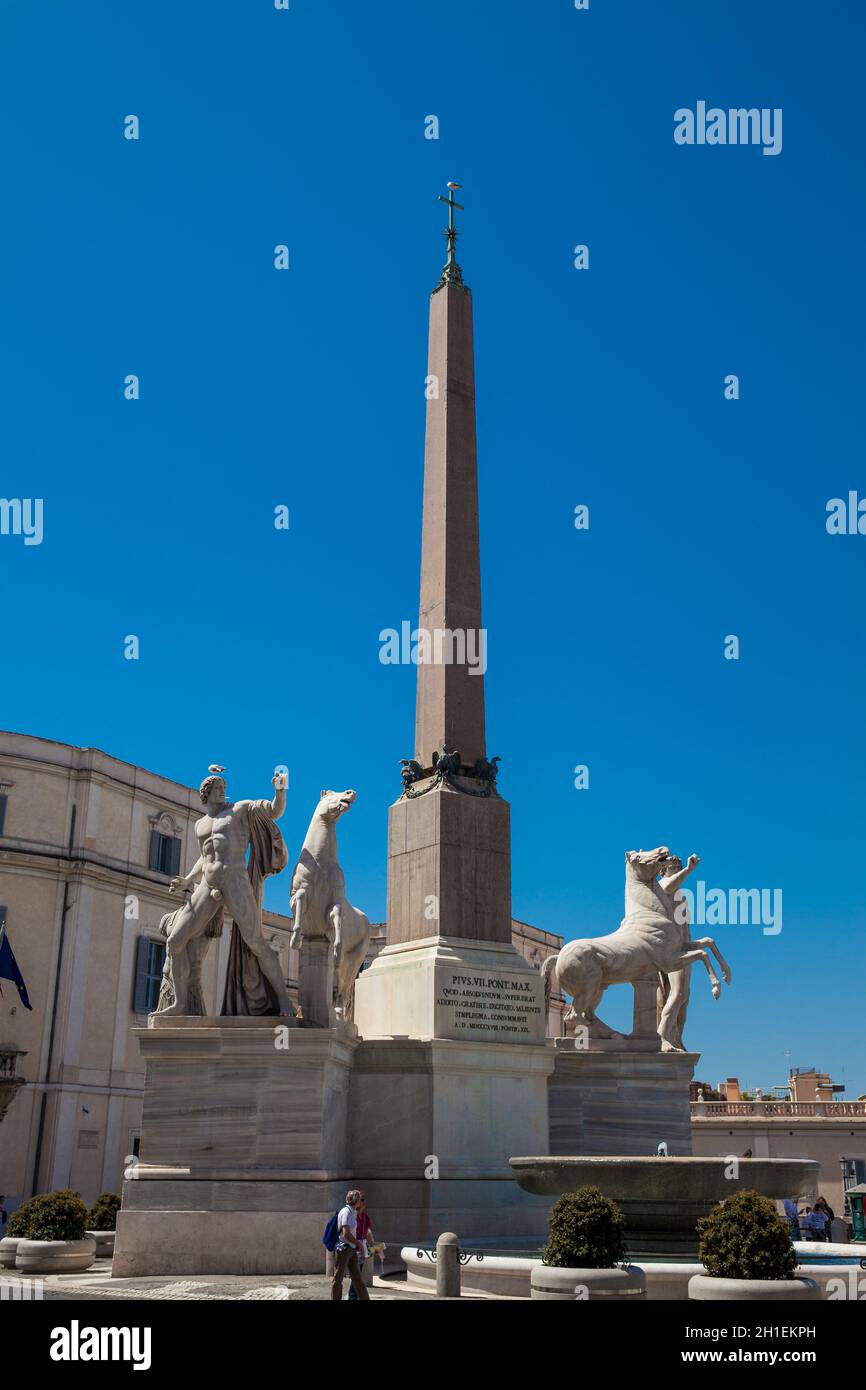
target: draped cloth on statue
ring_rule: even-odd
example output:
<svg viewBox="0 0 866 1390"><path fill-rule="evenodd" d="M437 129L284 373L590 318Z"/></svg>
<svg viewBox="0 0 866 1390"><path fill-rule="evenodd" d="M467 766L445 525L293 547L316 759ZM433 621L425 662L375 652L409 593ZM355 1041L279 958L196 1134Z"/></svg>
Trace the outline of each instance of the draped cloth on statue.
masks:
<svg viewBox="0 0 866 1390"><path fill-rule="evenodd" d="M224 995L221 1016L280 1016L281 1010L276 994L264 975L255 956L245 944L234 922L232 927ZM282 872L288 861L288 852L280 831L274 822L269 802L252 803L249 815L250 825L250 847L247 869L256 903L261 908L265 877Z"/></svg>

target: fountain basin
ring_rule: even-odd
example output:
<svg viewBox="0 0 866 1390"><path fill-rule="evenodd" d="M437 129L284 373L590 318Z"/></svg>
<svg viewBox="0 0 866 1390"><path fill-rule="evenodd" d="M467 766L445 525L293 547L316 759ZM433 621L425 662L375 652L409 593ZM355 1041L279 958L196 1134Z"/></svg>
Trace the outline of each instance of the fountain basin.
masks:
<svg viewBox="0 0 866 1390"><path fill-rule="evenodd" d="M620 1206L625 1218L625 1236L630 1256L691 1260L697 1259L697 1223L717 1202L739 1190L750 1190L777 1200L809 1194L815 1191L821 1164L814 1160L778 1158L673 1157L602 1156L516 1157L509 1160L520 1188L536 1195L557 1196L591 1184Z"/></svg>

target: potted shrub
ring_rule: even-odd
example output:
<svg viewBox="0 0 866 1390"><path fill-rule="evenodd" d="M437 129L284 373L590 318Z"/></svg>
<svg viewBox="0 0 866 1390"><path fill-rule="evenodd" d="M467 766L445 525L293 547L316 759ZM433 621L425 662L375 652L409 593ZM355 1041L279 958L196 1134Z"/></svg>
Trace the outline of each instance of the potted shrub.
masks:
<svg viewBox="0 0 866 1390"><path fill-rule="evenodd" d="M107 1192L100 1195L87 1214L87 1235L94 1239L96 1246L96 1258L110 1258L113 1254L117 1214L121 1206L121 1198L116 1194Z"/></svg>
<svg viewBox="0 0 866 1390"><path fill-rule="evenodd" d="M752 1191L738 1191L716 1205L708 1216L698 1221L699 1256L706 1273L693 1276L689 1282L689 1298L693 1300L808 1300L821 1298L821 1288L811 1279L793 1277L797 1261L787 1221L780 1216L771 1200Z"/></svg>
<svg viewBox="0 0 866 1390"><path fill-rule="evenodd" d="M17 1271L28 1274L78 1272L88 1269L95 1259L96 1242L86 1234L87 1209L78 1192L59 1191L32 1197L16 1211L8 1224L10 1237L18 1240L15 1265Z"/></svg>
<svg viewBox="0 0 866 1390"><path fill-rule="evenodd" d="M542 1253L542 1262L533 1266L531 1276L531 1298L536 1299L596 1300L622 1296L645 1297L646 1289L643 1271L626 1263L626 1249L623 1236L624 1218L620 1208L593 1186L586 1186L559 1198L550 1212L548 1241Z"/></svg>

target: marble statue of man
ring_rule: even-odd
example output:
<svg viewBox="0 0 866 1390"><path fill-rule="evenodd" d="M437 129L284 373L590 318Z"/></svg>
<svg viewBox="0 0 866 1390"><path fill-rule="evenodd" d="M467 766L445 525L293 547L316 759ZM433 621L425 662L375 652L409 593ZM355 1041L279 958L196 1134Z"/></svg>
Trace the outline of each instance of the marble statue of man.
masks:
<svg viewBox="0 0 866 1390"><path fill-rule="evenodd" d="M690 994L691 965L686 965L680 970L659 976L657 1020L661 1029L663 1018L671 1024L662 1036L669 1034L674 1047L684 1049L683 1036ZM677 944L685 949L690 939L691 931L687 899L681 891L681 885L700 863L699 856L691 854L685 869L679 856L671 855L662 866L658 881L660 887L672 903ZM669 1011L665 1016L666 1005Z"/></svg>
<svg viewBox="0 0 866 1390"><path fill-rule="evenodd" d="M262 936L261 895L264 877L285 867L288 853L274 822L282 816L286 803L286 775L273 775L274 800L228 802L221 768L212 767L199 792L206 813L194 826L201 850L199 859L189 872L172 880L171 891L187 894L184 904L160 923L168 943L162 990L157 1011L161 1015L202 1015L205 1011L201 990L201 969L209 939L221 934L223 913L228 911L234 923L232 948L223 1014L265 1013L294 1016L278 957Z"/></svg>

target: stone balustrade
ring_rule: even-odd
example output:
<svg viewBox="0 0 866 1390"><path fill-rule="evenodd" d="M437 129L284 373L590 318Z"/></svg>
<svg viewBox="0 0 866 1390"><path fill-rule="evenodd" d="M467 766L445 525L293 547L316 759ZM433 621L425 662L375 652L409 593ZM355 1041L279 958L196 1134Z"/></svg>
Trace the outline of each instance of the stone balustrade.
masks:
<svg viewBox="0 0 866 1390"><path fill-rule="evenodd" d="M791 1119L798 1118L839 1119L866 1118L866 1101L796 1102L773 1100L755 1100L731 1102L707 1101L692 1101L690 1107L692 1119L707 1119L745 1117Z"/></svg>

